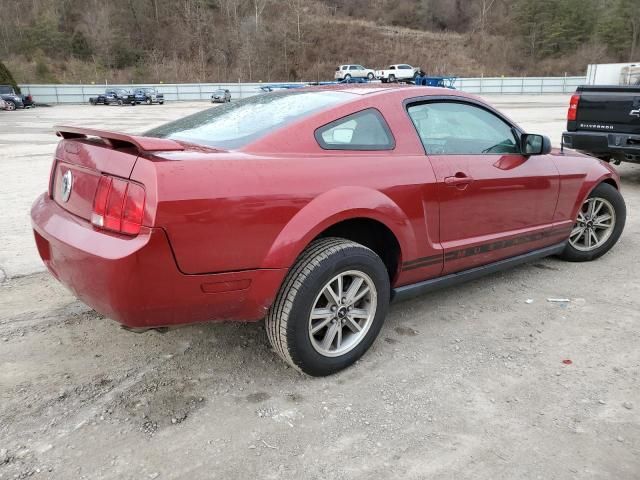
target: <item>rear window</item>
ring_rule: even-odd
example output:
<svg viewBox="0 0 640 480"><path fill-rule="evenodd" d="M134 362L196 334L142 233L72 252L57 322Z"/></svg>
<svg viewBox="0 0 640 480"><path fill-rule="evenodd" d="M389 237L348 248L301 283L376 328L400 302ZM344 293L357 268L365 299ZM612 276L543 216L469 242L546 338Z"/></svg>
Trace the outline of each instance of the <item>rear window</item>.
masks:
<svg viewBox="0 0 640 480"><path fill-rule="evenodd" d="M390 150L394 148L395 142L390 130L381 113L374 109L368 109L347 116L330 123L316 130L315 136L321 148L328 150Z"/></svg>
<svg viewBox="0 0 640 480"><path fill-rule="evenodd" d="M267 134L315 112L345 101L351 98L351 94L344 92L318 91L288 91L284 92L273 92L243 99L233 103L227 103L219 107L214 107L161 126L146 132L145 136L165 138L197 144L228 149L240 148L262 137Z"/></svg>

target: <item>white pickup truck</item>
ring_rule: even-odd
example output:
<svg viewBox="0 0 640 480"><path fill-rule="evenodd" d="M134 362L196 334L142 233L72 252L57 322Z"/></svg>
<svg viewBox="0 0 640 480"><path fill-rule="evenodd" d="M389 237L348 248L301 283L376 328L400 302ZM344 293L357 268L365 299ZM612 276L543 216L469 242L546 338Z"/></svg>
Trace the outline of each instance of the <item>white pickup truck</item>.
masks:
<svg viewBox="0 0 640 480"><path fill-rule="evenodd" d="M420 74L421 70L419 67L414 67L407 64L396 64L391 66L387 69L375 71L375 77L384 83L391 82L411 80Z"/></svg>

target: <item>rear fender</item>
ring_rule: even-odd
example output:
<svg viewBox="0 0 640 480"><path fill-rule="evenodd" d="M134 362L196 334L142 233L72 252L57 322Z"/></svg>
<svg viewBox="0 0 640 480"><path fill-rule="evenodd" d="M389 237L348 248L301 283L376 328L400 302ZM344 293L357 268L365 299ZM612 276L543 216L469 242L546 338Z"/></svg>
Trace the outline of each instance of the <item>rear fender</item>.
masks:
<svg viewBox="0 0 640 480"><path fill-rule="evenodd" d="M416 240L414 231L407 216L393 200L379 191L368 188L351 186L337 188L324 193L315 198L297 213L281 231L264 260L261 268L290 268L301 253L316 237L329 227L345 220L364 218L375 220L385 225L395 236L399 244L402 258L412 258L416 256Z"/></svg>

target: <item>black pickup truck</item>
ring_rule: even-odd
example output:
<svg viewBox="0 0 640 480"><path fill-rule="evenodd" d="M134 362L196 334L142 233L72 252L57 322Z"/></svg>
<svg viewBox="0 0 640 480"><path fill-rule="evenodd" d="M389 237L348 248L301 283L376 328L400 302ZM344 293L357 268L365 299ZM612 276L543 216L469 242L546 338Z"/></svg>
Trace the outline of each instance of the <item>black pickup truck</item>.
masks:
<svg viewBox="0 0 640 480"><path fill-rule="evenodd" d="M640 163L640 86L580 86L571 98L567 118L567 130L562 137L562 146L584 152L610 162L613 161L616 165L624 161L629 162Z"/></svg>
<svg viewBox="0 0 640 480"><path fill-rule="evenodd" d="M90 104L95 105L102 104L107 105L114 104L121 105L128 104L134 106L136 105L135 95L131 92L125 89L107 89L104 94L100 94L96 97L90 97L89 100Z"/></svg>

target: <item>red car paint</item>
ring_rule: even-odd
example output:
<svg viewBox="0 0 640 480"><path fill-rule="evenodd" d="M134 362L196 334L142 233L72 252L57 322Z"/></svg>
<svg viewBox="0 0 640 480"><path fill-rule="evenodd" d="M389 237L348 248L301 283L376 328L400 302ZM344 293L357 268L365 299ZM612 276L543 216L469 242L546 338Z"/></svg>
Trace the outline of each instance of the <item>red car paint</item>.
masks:
<svg viewBox="0 0 640 480"><path fill-rule="evenodd" d="M611 167L593 158L567 151L528 157L521 155L427 155L404 106L415 98L446 97L479 102L478 98L456 91L423 87L340 87L353 95L348 101L307 116L232 152L161 139L70 127L57 128L63 138L56 152L49 191L36 199L31 214L38 250L49 271L88 305L130 327L164 326L211 320L257 321L265 316L289 268L306 246L326 229L344 220L363 218L380 222L393 233L400 247L399 269L393 276L393 288L507 258L566 240L581 204L592 189L603 180L618 185L618 177ZM124 178L143 186L146 194L141 232L134 237L99 230L90 223L92 198L102 174ZM314 137L314 131L327 123L366 108L375 108L384 116L396 141L392 151L323 151ZM61 201L60 175L71 169L75 183L68 202ZM464 176L473 177L473 182L465 183Z"/></svg>

